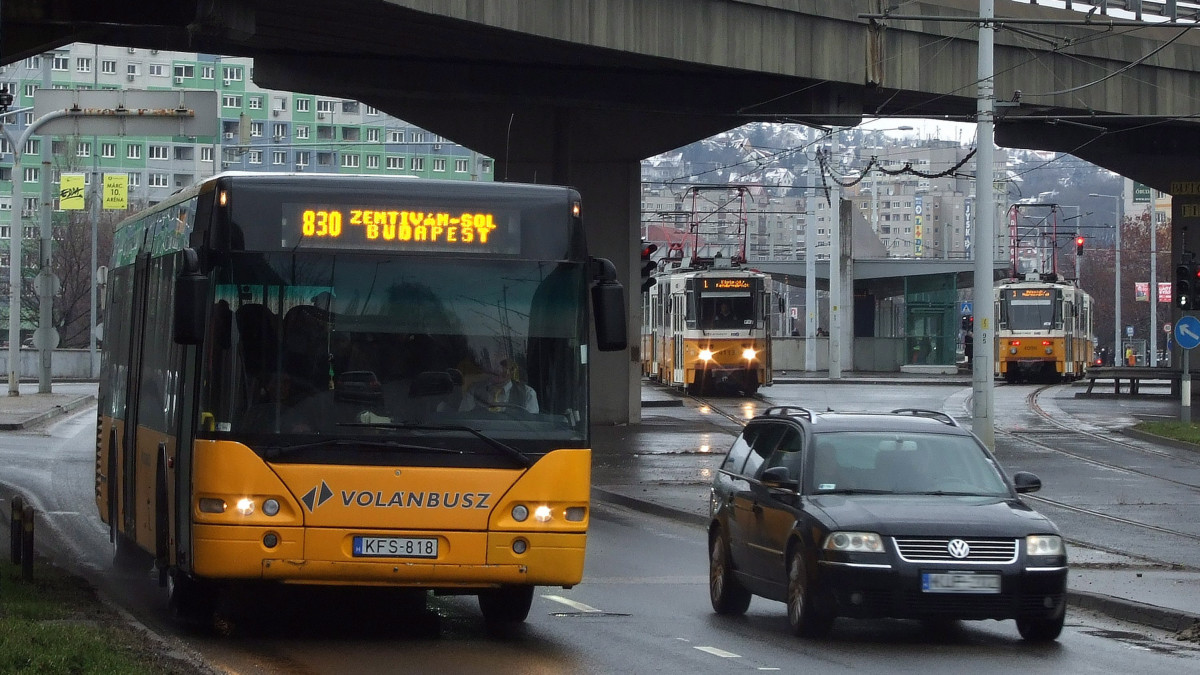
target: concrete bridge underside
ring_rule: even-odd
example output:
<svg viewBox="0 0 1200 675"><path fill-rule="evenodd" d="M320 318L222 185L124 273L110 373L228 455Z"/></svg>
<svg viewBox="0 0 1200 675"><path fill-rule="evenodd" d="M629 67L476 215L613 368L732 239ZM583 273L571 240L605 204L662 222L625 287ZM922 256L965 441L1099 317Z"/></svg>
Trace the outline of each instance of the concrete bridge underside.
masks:
<svg viewBox="0 0 1200 675"><path fill-rule="evenodd" d="M495 158L497 179L572 184L582 190L593 253L612 259L625 279L631 279L638 235L640 160L752 120L852 126L865 116L927 117L971 121L976 107L976 30L972 23L911 18L870 21L858 17L896 3L874 0L831 2L820 0L457 0L365 0L268 2L264 0L124 0L6 0L0 8L0 58L5 64L74 41L255 57L253 78L260 86L360 100ZM1110 26L1052 26L1011 22L996 37L997 98L1015 103L1001 108L996 137L1002 146L1063 150L1167 192L1177 182L1200 181L1193 161L1200 147L1200 127L1190 117L1200 96L1200 36L1177 27L1130 31ZM612 422L639 419L637 352L599 355L593 420ZM906 2L899 11L914 17L970 17L978 11L976 0ZM1000 1L999 15L1034 20L1083 18L1081 13Z"/></svg>

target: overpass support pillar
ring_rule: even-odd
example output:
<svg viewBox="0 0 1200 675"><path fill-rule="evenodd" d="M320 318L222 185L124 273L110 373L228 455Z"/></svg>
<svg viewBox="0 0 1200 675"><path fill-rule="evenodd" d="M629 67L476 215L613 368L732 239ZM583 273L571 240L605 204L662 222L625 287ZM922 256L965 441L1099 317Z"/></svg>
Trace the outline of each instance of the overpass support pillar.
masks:
<svg viewBox="0 0 1200 675"><path fill-rule="evenodd" d="M569 185L580 191L588 248L591 255L607 258L614 263L625 290L627 305L628 349L620 352L600 352L593 347L589 349L591 418L593 424L620 424L641 422L641 393L640 342L641 305L639 278L632 275L640 258L640 161L623 161L589 162L571 161L569 171L534 163L510 163L505 167L497 167L497 176L507 175L507 181L540 182Z"/></svg>

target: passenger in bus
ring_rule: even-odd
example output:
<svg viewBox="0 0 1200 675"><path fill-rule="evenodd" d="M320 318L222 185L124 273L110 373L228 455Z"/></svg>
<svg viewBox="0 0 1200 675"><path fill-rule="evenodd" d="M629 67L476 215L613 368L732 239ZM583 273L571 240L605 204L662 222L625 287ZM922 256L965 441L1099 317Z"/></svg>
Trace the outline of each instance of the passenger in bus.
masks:
<svg viewBox="0 0 1200 675"><path fill-rule="evenodd" d="M539 406L537 396L533 389L519 380L519 373L515 363L507 357L491 360L484 375L467 389L459 406L459 411L468 411L478 408L484 408L494 412L499 412L506 409L519 408L531 413L539 413Z"/></svg>
<svg viewBox="0 0 1200 675"><path fill-rule="evenodd" d="M242 430L261 433L301 433L319 431L325 415L324 408L317 396L318 392L300 380L285 373L274 373L268 380L258 401L247 409L239 426Z"/></svg>

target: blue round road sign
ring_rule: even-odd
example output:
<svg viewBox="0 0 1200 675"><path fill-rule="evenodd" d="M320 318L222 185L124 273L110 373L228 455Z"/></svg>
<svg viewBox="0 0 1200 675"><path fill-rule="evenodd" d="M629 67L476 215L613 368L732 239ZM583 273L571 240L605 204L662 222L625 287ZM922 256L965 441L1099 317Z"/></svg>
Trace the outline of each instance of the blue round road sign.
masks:
<svg viewBox="0 0 1200 675"><path fill-rule="evenodd" d="M1175 326L1174 334L1176 341L1181 348L1190 350L1200 345L1200 320L1194 316L1183 316L1177 322Z"/></svg>

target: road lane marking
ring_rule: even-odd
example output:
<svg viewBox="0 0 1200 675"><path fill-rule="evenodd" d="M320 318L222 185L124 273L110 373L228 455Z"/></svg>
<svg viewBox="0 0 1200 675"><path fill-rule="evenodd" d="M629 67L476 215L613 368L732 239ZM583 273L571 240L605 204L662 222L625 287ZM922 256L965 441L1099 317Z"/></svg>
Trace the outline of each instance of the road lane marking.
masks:
<svg viewBox="0 0 1200 675"><path fill-rule="evenodd" d="M588 605L556 595L543 595L542 597L568 606L578 611L589 613L602 613L602 610L597 609Z"/></svg>
<svg viewBox="0 0 1200 675"><path fill-rule="evenodd" d="M740 655L714 647L708 646L696 646L695 649L716 656L723 658L741 658Z"/></svg>

